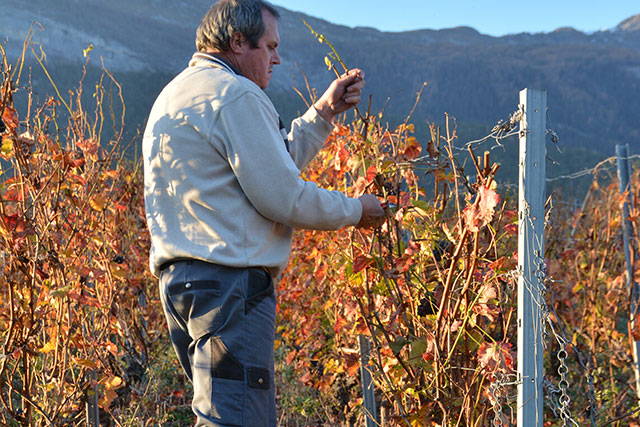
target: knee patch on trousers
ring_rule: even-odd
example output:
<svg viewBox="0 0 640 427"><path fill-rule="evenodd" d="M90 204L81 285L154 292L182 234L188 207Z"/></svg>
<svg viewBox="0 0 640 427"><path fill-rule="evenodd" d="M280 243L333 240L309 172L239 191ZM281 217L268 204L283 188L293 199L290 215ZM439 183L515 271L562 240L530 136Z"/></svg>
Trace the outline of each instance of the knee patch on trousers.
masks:
<svg viewBox="0 0 640 427"><path fill-rule="evenodd" d="M213 377L240 381L244 381L244 367L228 350L222 341L220 337L210 337L211 353L211 368Z"/></svg>

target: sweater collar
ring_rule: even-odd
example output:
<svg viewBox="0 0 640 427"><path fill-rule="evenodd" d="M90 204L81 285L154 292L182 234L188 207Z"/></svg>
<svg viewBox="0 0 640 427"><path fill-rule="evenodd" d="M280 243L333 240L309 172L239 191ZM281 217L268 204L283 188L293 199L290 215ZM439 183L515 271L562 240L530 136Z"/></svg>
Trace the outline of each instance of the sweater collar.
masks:
<svg viewBox="0 0 640 427"><path fill-rule="evenodd" d="M215 66L225 69L237 75L242 76L242 74L232 65L227 61L218 55L211 53L199 52L194 53L190 62L189 61L189 66L194 66L198 62L204 62L209 64ZM282 120L278 117L278 122L279 129L282 135L286 148L287 152L290 152L290 145L287 136L286 130Z"/></svg>
<svg viewBox="0 0 640 427"><path fill-rule="evenodd" d="M196 63L194 62L202 61L217 65L237 75L242 76L242 74L239 70L226 60L219 55L214 53L197 52L193 54L193 55L189 65L192 66Z"/></svg>

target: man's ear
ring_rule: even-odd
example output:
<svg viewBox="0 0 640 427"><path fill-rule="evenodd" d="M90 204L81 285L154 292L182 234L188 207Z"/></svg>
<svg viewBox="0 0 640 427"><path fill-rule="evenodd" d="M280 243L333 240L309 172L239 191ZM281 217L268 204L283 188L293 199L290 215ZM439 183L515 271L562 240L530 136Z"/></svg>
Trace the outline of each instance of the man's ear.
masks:
<svg viewBox="0 0 640 427"><path fill-rule="evenodd" d="M233 53L238 54L242 53L242 44L246 42L246 38L239 32L236 32L232 34L230 41L230 48Z"/></svg>

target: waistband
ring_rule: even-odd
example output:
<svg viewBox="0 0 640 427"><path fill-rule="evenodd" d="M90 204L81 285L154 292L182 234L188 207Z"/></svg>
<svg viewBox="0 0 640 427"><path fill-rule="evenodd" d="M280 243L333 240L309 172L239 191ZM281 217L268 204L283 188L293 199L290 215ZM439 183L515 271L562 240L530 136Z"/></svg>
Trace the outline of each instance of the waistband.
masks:
<svg viewBox="0 0 640 427"><path fill-rule="evenodd" d="M188 264L198 263L207 264L220 267L239 270L244 269L260 269L267 273L270 277L271 276L270 272L268 268L263 266L258 266L236 267L226 266L206 261L190 258L175 258L161 264L159 268L160 273L161 273L173 265L184 262Z"/></svg>

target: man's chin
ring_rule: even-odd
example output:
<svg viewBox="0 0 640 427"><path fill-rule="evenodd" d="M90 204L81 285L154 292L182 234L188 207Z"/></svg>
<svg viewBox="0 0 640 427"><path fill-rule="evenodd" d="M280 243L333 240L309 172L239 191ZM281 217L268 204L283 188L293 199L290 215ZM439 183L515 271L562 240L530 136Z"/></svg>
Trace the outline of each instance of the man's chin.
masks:
<svg viewBox="0 0 640 427"><path fill-rule="evenodd" d="M265 83L261 85L258 85L262 88L261 89L265 90L269 85L270 81L270 77L269 79L267 79Z"/></svg>

